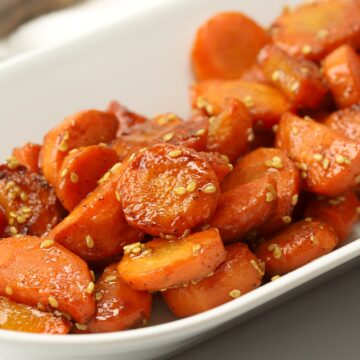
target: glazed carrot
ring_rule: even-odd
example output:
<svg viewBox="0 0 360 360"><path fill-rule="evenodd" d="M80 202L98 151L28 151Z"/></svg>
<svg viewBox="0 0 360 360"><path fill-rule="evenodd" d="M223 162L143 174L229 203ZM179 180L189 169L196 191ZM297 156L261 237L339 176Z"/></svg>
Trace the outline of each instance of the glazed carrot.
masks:
<svg viewBox="0 0 360 360"><path fill-rule="evenodd" d="M150 318L152 301L152 295L148 292L134 290L122 280L119 276L116 263L106 267L103 273L97 281L95 285L96 313L87 325L85 329L81 331L82 327L79 329L81 333L100 333L118 331L144 326L146 325Z"/></svg>
<svg viewBox="0 0 360 360"><path fill-rule="evenodd" d="M26 305L16 303L4 297L0 297L0 329L33 333L54 334L66 334L69 332L70 326L69 322L58 316L52 315L54 314L39 311L39 310Z"/></svg>
<svg viewBox="0 0 360 360"><path fill-rule="evenodd" d="M41 154L42 171L45 178L51 185L55 186L60 168L64 159L69 152L73 149L84 146L88 146L100 143L109 143L115 138L119 125L117 117L111 113L94 110L89 110L77 113L64 119L59 125L54 128L45 136Z"/></svg>
<svg viewBox="0 0 360 360"><path fill-rule="evenodd" d="M320 60L327 54L339 46L346 43L356 48L360 47L360 6L357 0L320 0L308 2L290 10L286 10L273 24L270 30L273 42L292 56L301 57L313 60Z"/></svg>
<svg viewBox="0 0 360 360"><path fill-rule="evenodd" d="M259 54L258 58L258 62L265 75L272 81L272 84L282 92L296 108L316 108L320 103L326 94L327 90L321 75L320 70L316 64L310 61L292 57L282 50L274 45L270 44L263 48Z"/></svg>
<svg viewBox="0 0 360 360"><path fill-rule="evenodd" d="M245 153L248 149L249 140L253 134L252 125L252 120L244 104L235 99L228 99L225 103L223 111L218 116L214 117L210 123L207 144L207 151L216 151L227 156L232 163L241 155Z"/></svg>
<svg viewBox="0 0 360 360"><path fill-rule="evenodd" d="M200 154L204 157L205 157L216 174L220 183L223 181L227 174L231 172L233 168L233 165L229 163L229 161L228 157L218 153L214 152L201 152Z"/></svg>
<svg viewBox="0 0 360 360"><path fill-rule="evenodd" d="M358 176L360 173L360 144L344 137L337 132L324 125L315 122L310 119L305 120L287 112L282 118L276 136L276 146L284 150L302 170L303 184L305 189L320 195L333 196L339 195L350 188L354 188L359 181Z"/></svg>
<svg viewBox="0 0 360 360"><path fill-rule="evenodd" d="M169 241L165 239L158 238L150 241L145 244L135 243L124 248L124 256L120 262L118 268L119 273L123 280L129 284L133 289L142 290L156 291L178 286L193 280L199 280L209 275L224 261L226 254L225 250L217 229L212 228L201 232L194 233L182 239Z"/></svg>
<svg viewBox="0 0 360 360"><path fill-rule="evenodd" d="M125 168L124 173L121 177L117 189L119 193L126 219L130 225L154 236L169 235L179 237L190 229L207 220L215 211L220 191L218 179L214 171L206 159L195 151L184 147L167 144L158 144L136 155Z"/></svg>
<svg viewBox="0 0 360 360"><path fill-rule="evenodd" d="M243 72L251 66L255 62L256 56L259 51L268 41L268 37L264 29L263 29L251 19L245 15L239 12L226 12L217 14L211 18L199 28L193 45L192 54L192 64L195 77L199 80L216 79L232 79L239 78Z"/></svg>
<svg viewBox="0 0 360 360"><path fill-rule="evenodd" d="M276 182L276 203L274 213L269 221L262 225L259 231L263 234L268 234L288 224L291 220L290 216L294 207L297 203L300 184L299 174L293 163L284 152L278 149L268 148L260 148L243 157L235 166L233 171L227 177L222 184L222 191L228 191L234 189L236 186L249 183L266 175L270 175Z"/></svg>
<svg viewBox="0 0 360 360"><path fill-rule="evenodd" d="M93 145L91 146L78 148L71 151L65 158L60 169L56 187L56 193L63 206L70 212L74 209L77 204L96 188L98 180L114 165L118 162L118 157L116 151L106 145Z"/></svg>
<svg viewBox="0 0 360 360"><path fill-rule="evenodd" d="M87 261L98 262L106 260L116 255L120 255L124 245L141 240L143 236L141 232L129 226L126 222L116 187L123 170L121 165L115 165L100 181L96 189L92 192L60 223L46 236L54 240Z"/></svg>
<svg viewBox="0 0 360 360"><path fill-rule="evenodd" d="M266 175L258 179L242 185L239 185L232 189L221 194L218 207L215 213L208 223L213 227L218 228L222 239L225 243L230 241L241 240L250 232L258 228L268 220L274 213L276 209L276 183L273 177Z"/></svg>
<svg viewBox="0 0 360 360"><path fill-rule="evenodd" d="M305 216L324 222L333 227L338 236L339 240L342 241L346 240L359 218L360 202L356 195L351 190L335 198L327 198L319 197L311 199L306 208Z"/></svg>
<svg viewBox="0 0 360 360"><path fill-rule="evenodd" d="M324 124L328 126L334 130L338 133L343 135L350 139L357 141L360 141L360 105L353 105L351 107L339 110L326 117Z"/></svg>
<svg viewBox="0 0 360 360"><path fill-rule="evenodd" d="M128 157L142 149L155 144L156 141L139 136L135 135L130 135L126 136L121 136L112 142L111 146L116 152L118 156L119 161L122 161Z"/></svg>
<svg viewBox="0 0 360 360"><path fill-rule="evenodd" d="M162 293L163 298L168 306L176 316L181 317L189 316L206 311L230 301L255 289L260 285L264 274L263 266L245 244L240 243L226 246L227 255L224 262L215 270L213 275L197 282L193 282L184 287L169 289Z"/></svg>
<svg viewBox="0 0 360 360"><path fill-rule="evenodd" d="M271 85L271 80L270 82L267 76L266 76L260 67L257 63L254 63L251 67L244 71L244 72L241 77L241 80L245 80L246 81L259 83L267 85Z"/></svg>
<svg viewBox="0 0 360 360"><path fill-rule="evenodd" d="M345 108L360 102L360 58L353 48L347 45L343 45L335 50L326 57L323 62L323 70L324 76L328 83L336 103L339 108Z"/></svg>
<svg viewBox="0 0 360 360"><path fill-rule="evenodd" d="M14 148L12 154L12 156L18 160L19 164L24 166L28 168L30 170L37 173L39 172L39 158L41 149L41 145L36 144L32 143L27 143L21 147Z"/></svg>
<svg viewBox="0 0 360 360"><path fill-rule="evenodd" d="M66 313L79 323L87 322L95 312L95 305L92 295L93 285L91 275L86 263L66 249L50 240L27 236L15 238L7 238L0 240L0 251L1 255L0 264L0 296L8 296L11 300L31 306L37 306L43 310L58 310Z"/></svg>
<svg viewBox="0 0 360 360"><path fill-rule="evenodd" d="M24 234L40 236L52 229L63 218L64 212L56 197L54 189L45 181L43 177L33 172L18 164L17 160L10 158L7 165L0 165L0 206L4 209L6 216L8 225L5 231L6 236L13 236L17 234Z"/></svg>
<svg viewBox="0 0 360 360"><path fill-rule="evenodd" d="M192 107L196 109L204 109L210 115L218 115L223 109L227 98L234 98L239 100L247 106L251 116L254 121L254 126L260 127L266 129L271 129L274 124L277 124L282 114L290 108L290 104L279 91L267 85L241 80L231 80L227 81L209 80L192 86L191 91L191 95Z"/></svg>
<svg viewBox="0 0 360 360"><path fill-rule="evenodd" d="M255 252L255 254L261 261L265 262L265 271L268 276L282 275L294 270L310 262L315 259L332 251L338 245L338 239L336 233L330 226L325 223L317 221L301 221L291 225L276 236L268 240L259 246Z"/></svg>

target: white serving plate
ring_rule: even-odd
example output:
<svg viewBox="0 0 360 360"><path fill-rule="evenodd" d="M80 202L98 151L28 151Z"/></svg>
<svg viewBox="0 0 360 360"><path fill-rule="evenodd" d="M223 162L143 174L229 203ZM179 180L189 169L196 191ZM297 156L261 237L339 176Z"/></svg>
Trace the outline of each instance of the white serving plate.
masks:
<svg viewBox="0 0 360 360"><path fill-rule="evenodd" d="M81 109L94 108L104 108L110 99L116 98L138 111L148 115L170 110L186 116L189 112L187 87L191 81L189 65L189 52L195 30L206 18L221 10L241 10L266 25L279 13L284 4L297 4L299 0L151 0L139 13L134 13L87 36L64 45L30 54L0 65L0 158L4 159L9 153L11 148L27 141L41 141L43 134L65 116ZM19 360L66 359L78 360L145 359L159 359L245 319L280 299L302 290L305 286L324 279L323 275L340 271L360 254L360 240L355 240L327 255L281 278L218 308L189 318L175 321L161 306L156 306L153 324L160 324L147 328L108 334L73 336L52 336L0 331L0 356L4 359ZM352 238L356 239L360 233L360 226L354 233Z"/></svg>

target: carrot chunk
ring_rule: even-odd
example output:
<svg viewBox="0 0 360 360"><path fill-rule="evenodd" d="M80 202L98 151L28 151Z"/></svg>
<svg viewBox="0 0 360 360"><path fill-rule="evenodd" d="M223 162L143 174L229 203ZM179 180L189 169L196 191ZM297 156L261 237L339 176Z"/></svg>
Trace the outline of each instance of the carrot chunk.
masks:
<svg viewBox="0 0 360 360"><path fill-rule="evenodd" d="M324 76L328 83L336 103L339 108L345 108L360 102L360 58L353 48L347 45L343 45L328 55L323 62L323 68Z"/></svg>
<svg viewBox="0 0 360 360"><path fill-rule="evenodd" d="M232 171L233 167L233 166L229 161L228 157L226 155L220 154L216 152L201 152L200 154L207 160L217 176L220 183L225 179L226 175L230 173Z"/></svg>
<svg viewBox="0 0 360 360"><path fill-rule="evenodd" d="M320 0L308 2L295 8L284 12L273 24L270 31L272 38L276 45L283 49L292 56L302 57L313 60L320 60L327 54L339 46L346 43L356 48L360 48L360 3L356 0Z"/></svg>
<svg viewBox="0 0 360 360"><path fill-rule="evenodd" d="M217 14L211 18L199 28L193 45L192 56L192 64L195 77L199 80L205 80L214 78L223 79L232 79L239 78L245 70L249 68L255 61L258 51L268 42L268 36L264 30L250 18L239 12L228 12Z"/></svg>
<svg viewBox="0 0 360 360"><path fill-rule="evenodd" d="M324 125L315 122L310 119L304 120L292 114L288 113L283 116L276 134L276 146L287 152L288 154L302 171L303 184L305 189L320 195L333 196L340 195L347 190L356 186L358 177L360 173L360 144L344 137L337 132Z"/></svg>
<svg viewBox="0 0 360 360"><path fill-rule="evenodd" d="M14 148L12 154L12 156L18 160L19 164L24 166L28 168L30 170L34 172L39 173L39 158L41 149L41 145L36 144L32 143L27 143L21 147Z"/></svg>
<svg viewBox="0 0 360 360"><path fill-rule="evenodd" d="M91 275L86 263L66 249L50 240L28 236L15 238L6 238L0 241L0 251L1 255L0 262L0 296L7 296L14 301L46 310L57 310L67 313L76 321L82 323L88 321L95 312L95 305L92 295L88 290L92 281Z"/></svg>
<svg viewBox="0 0 360 360"><path fill-rule="evenodd" d="M265 262L265 271L268 276L283 275L304 265L319 257L332 251L338 245L338 239L336 233L330 226L325 223L317 221L301 221L291 225L280 233L262 244L256 249L255 254L261 261Z"/></svg>
<svg viewBox="0 0 360 360"><path fill-rule="evenodd" d="M188 286L169 289L162 293L163 299L175 315L179 317L185 317L200 313L209 310L239 297L244 294L253 290L260 285L264 274L263 266L245 244L240 243L226 246L227 255L225 261L215 270L213 275L197 282L190 283Z"/></svg>
<svg viewBox="0 0 360 360"><path fill-rule="evenodd" d="M219 195L219 181L214 171L206 159L195 151L184 147L167 144L158 144L136 155L125 168L124 173L121 177L117 189L120 195L126 219L129 224L151 235L158 236L165 234L179 237L186 231L207 220L215 211Z"/></svg>
<svg viewBox="0 0 360 360"><path fill-rule="evenodd" d="M221 238L217 229L210 229L200 232L194 233L182 239L167 241L169 240L159 238L150 241L145 244L136 243L128 246L124 249L124 256L120 262L118 268L121 278L133 288L139 290L143 290L156 291L182 285L183 284L193 280L199 280L209 275L224 261L226 254Z"/></svg>
<svg viewBox="0 0 360 360"><path fill-rule="evenodd" d="M271 86L271 82L268 78L264 73L261 68L257 63L255 63L243 73L240 79L245 81L254 82Z"/></svg>
<svg viewBox="0 0 360 360"><path fill-rule="evenodd" d="M66 156L61 166L56 186L56 193L63 206L70 212L74 209L77 204L96 188L98 180L114 165L118 162L118 157L115 150L105 145L93 145L91 146L74 149Z"/></svg>

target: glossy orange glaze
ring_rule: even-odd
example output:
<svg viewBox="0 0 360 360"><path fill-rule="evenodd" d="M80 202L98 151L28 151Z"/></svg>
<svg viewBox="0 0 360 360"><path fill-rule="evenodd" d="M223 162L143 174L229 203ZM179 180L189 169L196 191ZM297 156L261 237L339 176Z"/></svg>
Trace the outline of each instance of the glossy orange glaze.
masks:
<svg viewBox="0 0 360 360"><path fill-rule="evenodd" d="M229 162L227 158L223 156L223 155L216 152L201 152L200 155L206 158L206 159L215 172L217 176L220 183L223 181L227 174L229 174L232 170L232 166Z"/></svg>
<svg viewBox="0 0 360 360"><path fill-rule="evenodd" d="M40 153L42 146L38 144L30 143L26 143L21 147L17 147L13 149L12 154L18 161L20 165L22 165L26 167L30 170L34 172L39 173L39 161Z"/></svg>
<svg viewBox="0 0 360 360"><path fill-rule="evenodd" d="M251 67L244 71L245 72L241 75L241 79L246 81L260 83L267 85L271 85L271 83L260 67L257 63L254 63Z"/></svg>

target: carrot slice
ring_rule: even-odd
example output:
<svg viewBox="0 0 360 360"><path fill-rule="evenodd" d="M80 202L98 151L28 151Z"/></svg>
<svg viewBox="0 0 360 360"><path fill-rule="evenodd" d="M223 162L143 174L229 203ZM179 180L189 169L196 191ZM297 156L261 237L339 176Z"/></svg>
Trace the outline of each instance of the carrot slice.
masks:
<svg viewBox="0 0 360 360"><path fill-rule="evenodd" d="M193 150L183 147L166 144L158 144L136 155L125 168L124 173L120 180L117 188L121 199L126 219L130 225L140 229L146 233L156 236L163 234L180 237L186 231L207 220L215 211L219 195L219 181L213 169L205 158Z"/></svg>
<svg viewBox="0 0 360 360"><path fill-rule="evenodd" d="M333 227L338 236L339 240L342 241L346 240L359 218L360 202L356 195L351 190L335 198L327 198L319 197L311 200L306 207L305 216L324 222Z"/></svg>
<svg viewBox="0 0 360 360"><path fill-rule="evenodd" d="M216 152L201 152L200 154L204 157L205 157L216 174L220 183L223 181L227 174L231 172L233 168L233 165L229 163L229 161L228 157L223 155Z"/></svg>
<svg viewBox="0 0 360 360"><path fill-rule="evenodd" d="M323 0L319 1L312 1L301 5L291 10L285 11L273 24L270 31L274 42L280 47L292 56L302 57L313 60L320 60L327 54L339 46L346 43L356 48L360 48L360 6L358 0Z"/></svg>
<svg viewBox="0 0 360 360"><path fill-rule="evenodd" d="M303 184L306 189L317 194L329 196L333 196L340 195L347 190L356 186L360 172L360 144L345 137L324 125L315 122L310 119L304 120L292 114L288 113L283 116L276 134L276 146L286 151L302 170Z"/></svg>
<svg viewBox="0 0 360 360"><path fill-rule="evenodd" d="M226 254L225 250L217 229L210 229L192 234L180 240L174 240L170 241L160 238L152 240L145 244L136 243L128 246L124 249L124 256L117 267L121 277L134 289L156 291L182 285L183 284L193 280L199 280L209 275L224 261Z"/></svg>
<svg viewBox="0 0 360 360"><path fill-rule="evenodd" d="M264 273L263 266L245 244L239 243L227 246L226 247L227 254L225 260L215 271L213 275L197 282L193 282L184 287L169 289L162 293L162 296L168 306L175 315L179 317L184 317L194 315L211 309L235 299L251 291L260 286Z"/></svg>
<svg viewBox="0 0 360 360"><path fill-rule="evenodd" d="M116 164L99 182L98 187L92 192L60 223L49 233L47 237L54 240L87 261L98 262L105 260L113 256L121 254L124 245L141 240L143 236L141 232L129 226L126 222L116 187L123 171L122 165Z"/></svg>
<svg viewBox="0 0 360 360"><path fill-rule="evenodd" d="M293 58L276 46L271 44L263 48L258 57L258 61L265 75L271 80L273 85L286 95L295 108L316 108L322 101L327 91L327 88L324 83L319 69L316 64L306 60Z"/></svg>
<svg viewBox="0 0 360 360"><path fill-rule="evenodd" d="M226 192L221 194L218 207L215 213L209 222L210 225L219 229L222 240L225 242L236 240L242 240L249 232L258 228L267 221L274 212L276 208L276 190L275 192L276 183L273 177L267 175L243 185L239 185L232 189Z"/></svg>
<svg viewBox="0 0 360 360"><path fill-rule="evenodd" d="M0 296L7 296L14 301L46 310L57 310L67 313L76 321L82 323L88 321L95 312L95 304L91 292L92 277L86 263L63 247L51 241L29 236L14 238L7 238L0 240L0 251L2 255L0 261Z"/></svg>
<svg viewBox="0 0 360 360"><path fill-rule="evenodd" d="M325 223L317 221L301 221L291 225L276 236L268 240L259 246L255 252L256 256L265 263L266 274L270 276L282 275L294 270L310 262L315 259L332 251L338 245L338 239L336 233L330 226Z"/></svg>
<svg viewBox="0 0 360 360"><path fill-rule="evenodd" d="M261 68L257 63L254 63L251 67L244 71L244 72L241 77L241 80L249 81L250 82L254 82L271 86L271 82L268 78L264 73Z"/></svg>
<svg viewBox="0 0 360 360"><path fill-rule="evenodd" d="M195 77L199 80L205 80L214 78L223 79L230 79L239 78L243 72L251 66L255 62L257 53L268 42L268 36L265 31L260 26L247 16L239 12L226 12L217 14L211 18L199 28L194 41L192 53L192 64Z"/></svg>
<svg viewBox="0 0 360 360"><path fill-rule="evenodd" d="M277 124L282 114L290 108L290 104L279 91L267 85L241 80L232 80L226 81L214 80L210 80L193 85L191 89L191 95L192 107L195 109L204 109L210 115L218 115L223 109L227 98L234 98L244 103L247 107L254 122L254 126L272 130L273 125Z"/></svg>
<svg viewBox="0 0 360 360"><path fill-rule="evenodd" d="M252 120L244 104L235 99L228 99L224 106L224 110L216 117L214 117L210 123L207 144L207 151L217 151L227 156L231 162L235 161L239 156L245 153L248 150L249 138L251 141L253 132L252 127Z"/></svg>
<svg viewBox="0 0 360 360"><path fill-rule="evenodd" d="M70 329L70 323L58 316L52 315L54 314L39 311L39 310L26 305L16 303L4 297L0 297L0 329L33 333L54 334L67 334Z"/></svg>
<svg viewBox="0 0 360 360"><path fill-rule="evenodd" d="M93 145L91 146L74 149L67 155L62 164L60 170L56 187L56 193L63 206L70 212L74 209L77 204L88 195L91 191L95 189L97 185L97 181L103 176L105 172L118 162L118 157L115 150L105 145Z"/></svg>
<svg viewBox="0 0 360 360"><path fill-rule="evenodd" d="M323 68L324 76L328 83L338 107L345 108L360 102L360 58L353 48L347 45L343 45L328 55L323 62Z"/></svg>
<svg viewBox="0 0 360 360"><path fill-rule="evenodd" d="M110 113L94 110L89 110L77 113L64 119L59 125L54 128L45 136L41 154L42 171L45 178L51 185L56 186L57 177L63 161L69 152L73 149L84 146L88 146L100 143L109 143L115 138L119 125L116 116Z"/></svg>
<svg viewBox="0 0 360 360"><path fill-rule="evenodd" d="M64 212L56 197L55 192L51 186L46 182L42 176L28 170L24 166L19 166L17 162L13 158L9 160L8 165L0 165L0 206L4 209L6 216L8 225L5 231L6 236L13 236L17 234L26 234L40 236L52 229L63 217Z"/></svg>
<svg viewBox="0 0 360 360"><path fill-rule="evenodd" d="M41 149L41 145L36 144L32 143L27 143L21 147L14 148L12 154L12 156L18 160L19 164L24 166L28 168L30 170L34 172L39 173L39 158Z"/></svg>
<svg viewBox="0 0 360 360"><path fill-rule="evenodd" d="M152 295L148 292L134 290L122 280L119 276L117 268L117 264L113 264L105 268L103 273L97 281L95 287L96 311L94 316L87 325L85 329L78 332L85 333L101 333L125 330L145 326L150 319L152 300Z"/></svg>

